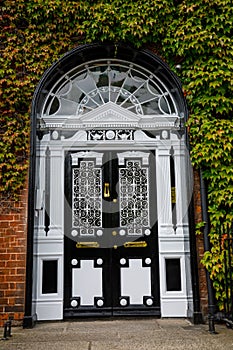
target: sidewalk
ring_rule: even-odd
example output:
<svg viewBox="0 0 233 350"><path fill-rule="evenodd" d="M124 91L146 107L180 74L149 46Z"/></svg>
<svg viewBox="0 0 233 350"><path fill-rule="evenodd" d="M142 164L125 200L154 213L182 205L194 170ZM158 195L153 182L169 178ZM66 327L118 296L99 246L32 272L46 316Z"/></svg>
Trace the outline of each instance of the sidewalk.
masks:
<svg viewBox="0 0 233 350"><path fill-rule="evenodd" d="M157 319L149 318L147 319L119 319L115 320L79 321L54 322L38 323L34 329L23 329L19 327L12 328L12 338L6 341L0 341L0 349L3 350L157 350L174 350L179 349L206 350L233 350L233 330L227 329L225 325L216 325L217 335L209 334L207 325L199 325L195 326L184 319Z"/></svg>

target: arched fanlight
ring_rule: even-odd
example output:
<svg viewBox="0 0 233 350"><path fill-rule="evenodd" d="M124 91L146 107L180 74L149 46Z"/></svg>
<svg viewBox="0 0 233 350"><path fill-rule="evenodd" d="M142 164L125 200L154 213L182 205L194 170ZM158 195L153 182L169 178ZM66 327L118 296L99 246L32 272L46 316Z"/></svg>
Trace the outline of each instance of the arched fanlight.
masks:
<svg viewBox="0 0 233 350"><path fill-rule="evenodd" d="M113 103L139 116L148 115L165 115L169 116L178 114L175 102L171 93L160 79L145 68L129 62L117 59L102 59L100 60L92 61L72 69L64 74L60 78L49 91L43 105L41 116L42 118L46 117L73 116L79 117L109 102Z"/></svg>

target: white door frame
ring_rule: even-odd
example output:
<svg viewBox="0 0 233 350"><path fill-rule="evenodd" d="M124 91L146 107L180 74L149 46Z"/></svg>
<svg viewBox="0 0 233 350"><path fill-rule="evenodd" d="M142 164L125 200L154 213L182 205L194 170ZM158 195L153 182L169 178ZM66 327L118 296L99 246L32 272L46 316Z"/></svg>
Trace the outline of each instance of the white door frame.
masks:
<svg viewBox="0 0 233 350"><path fill-rule="evenodd" d="M45 135L37 144L37 181L34 244L34 271L33 304L38 320L50 320L63 319L63 282L64 226L64 167L65 151L117 149L115 150L155 150L156 156L157 182L158 236L161 309L161 317L187 317L192 315L192 297L188 216L189 195L188 190L189 185L183 186L188 183L188 174L186 173L188 158L185 145L185 139L179 135L176 130L172 131L165 129L155 137L150 137L140 130L134 131L134 138L130 140L106 140L98 143L98 140L89 140L87 131L79 130L70 138L60 137L57 130ZM57 260L57 289L55 293L42 294L43 267L44 261ZM181 282L181 288L177 291L167 291L166 270L166 263L167 259L176 259L180 260ZM175 231L172 221L171 192L170 161L171 147L173 148L175 169L176 197L176 214L177 222ZM46 178L48 171L48 163L50 169L49 173L50 223L49 230L46 235L44 226L45 204ZM112 122L102 126L101 117L98 129L109 130L116 130L116 124ZM132 121L128 123L128 130Z"/></svg>

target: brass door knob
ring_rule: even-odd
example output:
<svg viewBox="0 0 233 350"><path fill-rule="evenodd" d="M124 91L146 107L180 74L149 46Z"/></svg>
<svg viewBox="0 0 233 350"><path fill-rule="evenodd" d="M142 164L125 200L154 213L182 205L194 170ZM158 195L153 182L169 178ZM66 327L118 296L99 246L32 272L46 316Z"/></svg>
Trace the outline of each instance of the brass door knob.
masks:
<svg viewBox="0 0 233 350"><path fill-rule="evenodd" d="M112 235L115 236L117 235L117 231L113 230L115 231L112 231Z"/></svg>

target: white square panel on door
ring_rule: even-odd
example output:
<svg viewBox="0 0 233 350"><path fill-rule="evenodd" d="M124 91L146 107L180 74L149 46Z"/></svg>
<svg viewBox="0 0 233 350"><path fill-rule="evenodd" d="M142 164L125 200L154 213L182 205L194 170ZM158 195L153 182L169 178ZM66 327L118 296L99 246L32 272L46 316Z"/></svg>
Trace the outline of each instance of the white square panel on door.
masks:
<svg viewBox="0 0 233 350"><path fill-rule="evenodd" d="M130 299L130 305L143 305L143 296L151 296L151 267L142 267L142 259L129 259L129 267L121 267L121 296L128 296Z"/></svg>
<svg viewBox="0 0 233 350"><path fill-rule="evenodd" d="M102 267L94 267L94 260L80 260L80 268L72 268L72 297L80 297L80 306L94 306L94 297L103 297L102 288Z"/></svg>

